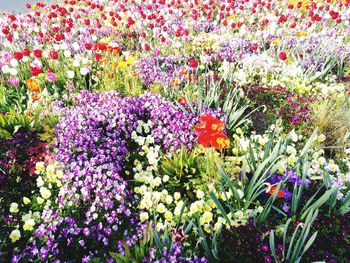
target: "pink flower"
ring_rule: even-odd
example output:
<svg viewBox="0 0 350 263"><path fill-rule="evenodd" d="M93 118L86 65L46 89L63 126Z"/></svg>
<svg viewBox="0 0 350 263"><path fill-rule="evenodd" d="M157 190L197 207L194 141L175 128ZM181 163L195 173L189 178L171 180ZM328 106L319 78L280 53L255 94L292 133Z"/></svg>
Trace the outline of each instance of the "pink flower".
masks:
<svg viewBox="0 0 350 263"><path fill-rule="evenodd" d="M19 85L19 79L16 77L11 77L8 81L8 83L14 87L18 87Z"/></svg>
<svg viewBox="0 0 350 263"><path fill-rule="evenodd" d="M51 72L47 74L47 80L52 83L56 81L57 79L56 74L55 73L51 73Z"/></svg>
<svg viewBox="0 0 350 263"><path fill-rule="evenodd" d="M160 54L160 50L157 48L156 48L153 50L154 56L159 56Z"/></svg>

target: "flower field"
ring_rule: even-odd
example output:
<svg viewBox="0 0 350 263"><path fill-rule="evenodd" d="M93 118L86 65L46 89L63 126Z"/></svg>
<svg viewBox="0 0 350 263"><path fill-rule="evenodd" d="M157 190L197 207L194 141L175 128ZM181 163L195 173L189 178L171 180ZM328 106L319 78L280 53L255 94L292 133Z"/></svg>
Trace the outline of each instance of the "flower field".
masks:
<svg viewBox="0 0 350 263"><path fill-rule="evenodd" d="M0 262L100 262L133 263L221 262L225 263L276 262L312 262L347 263L350 259L350 2L326 0L59 0L54 3L27 4L28 14L0 13Z"/></svg>

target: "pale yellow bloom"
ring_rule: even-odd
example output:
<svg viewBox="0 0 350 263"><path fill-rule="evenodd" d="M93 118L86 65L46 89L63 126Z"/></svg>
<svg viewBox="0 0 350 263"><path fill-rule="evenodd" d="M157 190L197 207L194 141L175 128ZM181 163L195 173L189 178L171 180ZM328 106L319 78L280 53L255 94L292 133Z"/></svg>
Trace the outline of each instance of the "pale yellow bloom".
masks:
<svg viewBox="0 0 350 263"><path fill-rule="evenodd" d="M23 203L26 205L30 203L31 202L29 198L25 197L23 197Z"/></svg>
<svg viewBox="0 0 350 263"><path fill-rule="evenodd" d="M16 229L11 232L9 237L13 243L20 239L21 238L21 234L19 230L17 229Z"/></svg>
<svg viewBox="0 0 350 263"><path fill-rule="evenodd" d="M30 231L34 230L35 221L32 219L30 219L26 221L25 222L23 226L23 229L26 230Z"/></svg>
<svg viewBox="0 0 350 263"><path fill-rule="evenodd" d="M18 205L17 203L13 202L12 204L11 202L10 208L10 212L13 213L18 213L19 212Z"/></svg>
<svg viewBox="0 0 350 263"><path fill-rule="evenodd" d="M149 216L147 212L143 212L140 214L140 218L141 222L143 222L148 219L149 219Z"/></svg>

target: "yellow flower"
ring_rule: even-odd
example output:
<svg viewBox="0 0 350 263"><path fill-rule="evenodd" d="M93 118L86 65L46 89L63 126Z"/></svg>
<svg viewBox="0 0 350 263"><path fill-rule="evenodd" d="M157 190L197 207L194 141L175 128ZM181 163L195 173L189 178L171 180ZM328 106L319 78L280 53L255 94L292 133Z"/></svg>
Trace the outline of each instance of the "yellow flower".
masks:
<svg viewBox="0 0 350 263"><path fill-rule="evenodd" d="M276 38L275 40L274 38L273 44L276 45L280 43L281 41L281 39L280 38Z"/></svg>
<svg viewBox="0 0 350 263"><path fill-rule="evenodd" d="M36 169L35 173L38 174L39 174L45 170L45 166L44 162L37 162L35 168Z"/></svg>
<svg viewBox="0 0 350 263"><path fill-rule="evenodd" d="M11 202L10 208L10 212L13 213L18 213L19 212L18 205L17 203L13 202L12 204Z"/></svg>
<svg viewBox="0 0 350 263"><path fill-rule="evenodd" d="M21 234L19 230L17 229L16 229L12 231L9 237L13 243L20 239L21 238Z"/></svg>
<svg viewBox="0 0 350 263"><path fill-rule="evenodd" d="M34 229L35 221L32 219L28 219L30 220L26 220L23 226L23 229L29 231L35 230Z"/></svg>
<svg viewBox="0 0 350 263"><path fill-rule="evenodd" d="M296 33L296 36L303 37L303 36L307 36L309 34L305 31L300 31Z"/></svg>
<svg viewBox="0 0 350 263"><path fill-rule="evenodd" d="M31 202L29 198L25 197L23 197L23 203L26 205L30 203Z"/></svg>
<svg viewBox="0 0 350 263"><path fill-rule="evenodd" d="M169 211L167 211L164 215L164 216L166 220L167 221L171 221L173 216L171 212Z"/></svg>
<svg viewBox="0 0 350 263"><path fill-rule="evenodd" d="M213 214L211 212L207 211L205 212L204 212L201 218L203 221L203 223L209 223L211 222L213 218Z"/></svg>
<svg viewBox="0 0 350 263"><path fill-rule="evenodd" d="M132 65L135 61L135 57L133 56L129 56L127 60L127 64L130 65Z"/></svg>
<svg viewBox="0 0 350 263"><path fill-rule="evenodd" d="M39 84L35 79L31 78L27 80L26 79L26 83L28 87L31 92L40 92L40 86Z"/></svg>
<svg viewBox="0 0 350 263"><path fill-rule="evenodd" d="M141 222L143 222L148 219L149 219L149 216L147 212L143 212L140 214L140 218Z"/></svg>
<svg viewBox="0 0 350 263"><path fill-rule="evenodd" d="M123 60L118 62L118 67L123 69L127 67L128 65L127 61Z"/></svg>
<svg viewBox="0 0 350 263"><path fill-rule="evenodd" d="M37 197L37 200L38 204L42 204L44 201L44 199L40 197Z"/></svg>
<svg viewBox="0 0 350 263"><path fill-rule="evenodd" d="M210 225L209 224L205 224L204 226L204 230L208 233L211 233Z"/></svg>

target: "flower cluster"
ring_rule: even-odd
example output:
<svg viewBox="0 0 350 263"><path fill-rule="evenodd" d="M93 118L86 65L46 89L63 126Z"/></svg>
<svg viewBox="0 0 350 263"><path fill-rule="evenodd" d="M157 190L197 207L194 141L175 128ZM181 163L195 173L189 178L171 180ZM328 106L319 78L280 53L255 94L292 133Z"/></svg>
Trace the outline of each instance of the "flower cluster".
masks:
<svg viewBox="0 0 350 263"><path fill-rule="evenodd" d="M198 142L204 146L206 147L211 146L217 149L225 149L229 147L230 142L228 138L223 132L225 127L223 122L213 117L214 116L210 116L204 115L206 116L201 116L201 122L195 126L195 132L200 135L198 137Z"/></svg>

